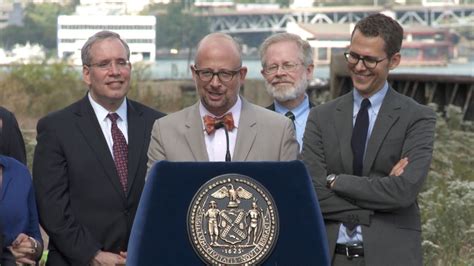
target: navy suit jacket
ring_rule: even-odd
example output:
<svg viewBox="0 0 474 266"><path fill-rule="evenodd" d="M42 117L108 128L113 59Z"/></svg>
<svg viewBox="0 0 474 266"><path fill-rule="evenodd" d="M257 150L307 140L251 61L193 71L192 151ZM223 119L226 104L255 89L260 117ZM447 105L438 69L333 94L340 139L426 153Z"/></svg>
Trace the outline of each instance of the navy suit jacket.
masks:
<svg viewBox="0 0 474 266"><path fill-rule="evenodd" d="M123 192L111 153L89 100L88 96L64 109L48 115L39 121L37 127L37 143L33 168L34 183L37 194L37 200L41 224L50 237L48 265L87 265L99 250L117 253L126 250L132 225L145 180L148 147L152 125L162 114L134 101L127 100L128 141L128 185L127 194Z"/></svg>
<svg viewBox="0 0 474 266"><path fill-rule="evenodd" d="M3 240L0 244L0 248L10 246L20 233L24 233L34 238L42 243L42 240L39 228L39 224L34 192L30 174L28 168L22 163L11 157L0 155L0 163L3 167L3 178L0 193L0 230ZM0 266L5 263L2 258L0 250Z"/></svg>

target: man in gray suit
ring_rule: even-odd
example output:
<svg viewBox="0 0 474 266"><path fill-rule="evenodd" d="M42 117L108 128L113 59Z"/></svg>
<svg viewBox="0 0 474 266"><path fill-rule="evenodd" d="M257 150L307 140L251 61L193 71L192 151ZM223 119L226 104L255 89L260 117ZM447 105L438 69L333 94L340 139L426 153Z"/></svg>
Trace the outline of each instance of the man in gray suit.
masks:
<svg viewBox="0 0 474 266"><path fill-rule="evenodd" d="M354 88L351 92L323 105L313 108L309 116L305 133L302 157L312 175L325 221L328 237L330 253L333 265L422 265L420 213L416 198L427 175L431 163L436 117L432 110L397 92L387 84L388 71L397 67L401 59L400 50L403 37L403 29L396 21L382 14L373 14L358 22L353 31L350 46L345 56Z"/></svg>
<svg viewBox="0 0 474 266"><path fill-rule="evenodd" d="M240 46L231 36L221 33L214 33L208 35L201 40L196 51L195 62L191 69L194 80L200 100L196 104L158 120L154 123L148 154L148 168L156 161L164 160L173 161L285 161L297 159L298 147L292 123L289 119L276 113L250 103L238 94L245 79L247 68L242 65Z"/></svg>

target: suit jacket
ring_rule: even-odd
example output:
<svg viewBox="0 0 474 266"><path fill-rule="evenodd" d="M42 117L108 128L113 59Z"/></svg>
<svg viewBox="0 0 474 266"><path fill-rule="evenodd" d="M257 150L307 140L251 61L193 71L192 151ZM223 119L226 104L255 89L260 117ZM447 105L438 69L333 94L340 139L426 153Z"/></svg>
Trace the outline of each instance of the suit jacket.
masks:
<svg viewBox="0 0 474 266"><path fill-rule="evenodd" d="M430 166L432 155L436 117L435 113L430 108L420 105L410 98L402 95L390 88L384 99L367 146L363 166L363 176L354 176L352 166L353 157L351 146L351 139L353 124L353 96L351 92L323 105L313 108L309 116L305 133L302 155L313 179L325 221L328 237L330 254L334 254L340 223L345 222L361 224L366 265L422 265L420 212L416 199L426 177ZM388 176L393 166L404 156L408 157L409 163L400 177ZM339 175L331 191L326 187L326 176L333 173Z"/></svg>
<svg viewBox="0 0 474 266"><path fill-rule="evenodd" d="M147 159L146 155L152 125L162 114L134 101L127 100L128 140L128 187L126 195L122 190L113 158L89 100L87 96L64 109L48 115L39 120L37 127L37 142L33 167L34 184L37 194L37 201L41 224L50 237L48 265L88 265L99 249L116 253L126 250L133 221L144 184Z"/></svg>
<svg viewBox="0 0 474 266"><path fill-rule="evenodd" d="M22 163L11 157L0 155L0 165L3 166L3 179L0 191L0 265L17 265L14 263L15 259L6 247L11 245L20 233L24 233L42 243L42 240L39 227L38 215L33 187L30 173L27 167ZM3 251L5 256L2 256L2 246L5 246Z"/></svg>
<svg viewBox="0 0 474 266"><path fill-rule="evenodd" d="M0 154L12 157L16 159L26 165L26 154L24 141L16 119L14 115L6 109L0 106Z"/></svg>
<svg viewBox="0 0 474 266"><path fill-rule="evenodd" d="M285 117L250 103L242 98L242 107L234 153L232 156L232 161L282 161L295 160L298 153L298 145L295 138L295 133L291 121ZM151 167L155 161L165 160L172 161L209 161L205 143L203 125L199 110L199 102L192 106L158 120L154 124L148 153L149 161L148 166Z"/></svg>

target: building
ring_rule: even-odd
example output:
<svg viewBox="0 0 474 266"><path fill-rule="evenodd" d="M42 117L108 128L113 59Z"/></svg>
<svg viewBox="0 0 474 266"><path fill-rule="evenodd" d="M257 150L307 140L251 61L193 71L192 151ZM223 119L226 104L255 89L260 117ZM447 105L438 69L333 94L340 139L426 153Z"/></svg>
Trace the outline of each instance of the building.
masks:
<svg viewBox="0 0 474 266"><path fill-rule="evenodd" d="M423 26L412 26L410 27L404 27L404 38L401 51L402 58L401 65L410 66L446 65L452 59L456 58L458 54L456 44L458 36L446 29ZM287 32L295 34L308 41L313 49L313 60L315 65L329 65L332 54L340 54L344 52L348 49L352 32L355 24L318 24L296 23L287 23Z"/></svg>
<svg viewBox="0 0 474 266"><path fill-rule="evenodd" d="M337 23L331 24L320 24L298 23L291 22L287 24L287 32L298 35L303 39L307 40L313 49L313 62L317 65L328 65L330 62L332 54L344 53L350 43L351 34L354 24L341 24Z"/></svg>
<svg viewBox="0 0 474 266"><path fill-rule="evenodd" d="M15 3L9 4L0 2L0 29L4 28L10 25L22 26L23 24L23 9L20 3Z"/></svg>
<svg viewBox="0 0 474 266"><path fill-rule="evenodd" d="M109 30L118 33L128 43L131 53L131 62L139 61L154 62L156 55L156 18L153 16L58 16L57 37L58 57L72 60L76 64L81 65L81 60L80 51L86 40L95 33L102 30Z"/></svg>

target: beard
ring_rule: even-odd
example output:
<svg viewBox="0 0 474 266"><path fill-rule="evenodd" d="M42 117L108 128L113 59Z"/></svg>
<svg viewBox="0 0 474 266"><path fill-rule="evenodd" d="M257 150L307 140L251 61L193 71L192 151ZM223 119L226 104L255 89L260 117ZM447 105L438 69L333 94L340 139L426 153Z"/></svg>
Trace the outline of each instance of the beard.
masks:
<svg viewBox="0 0 474 266"><path fill-rule="evenodd" d="M284 102L295 99L304 93L308 85L308 80L304 78L299 80L299 82L293 85L285 85L276 87L270 84L269 82L265 81L265 86L268 94L278 101L279 102Z"/></svg>

